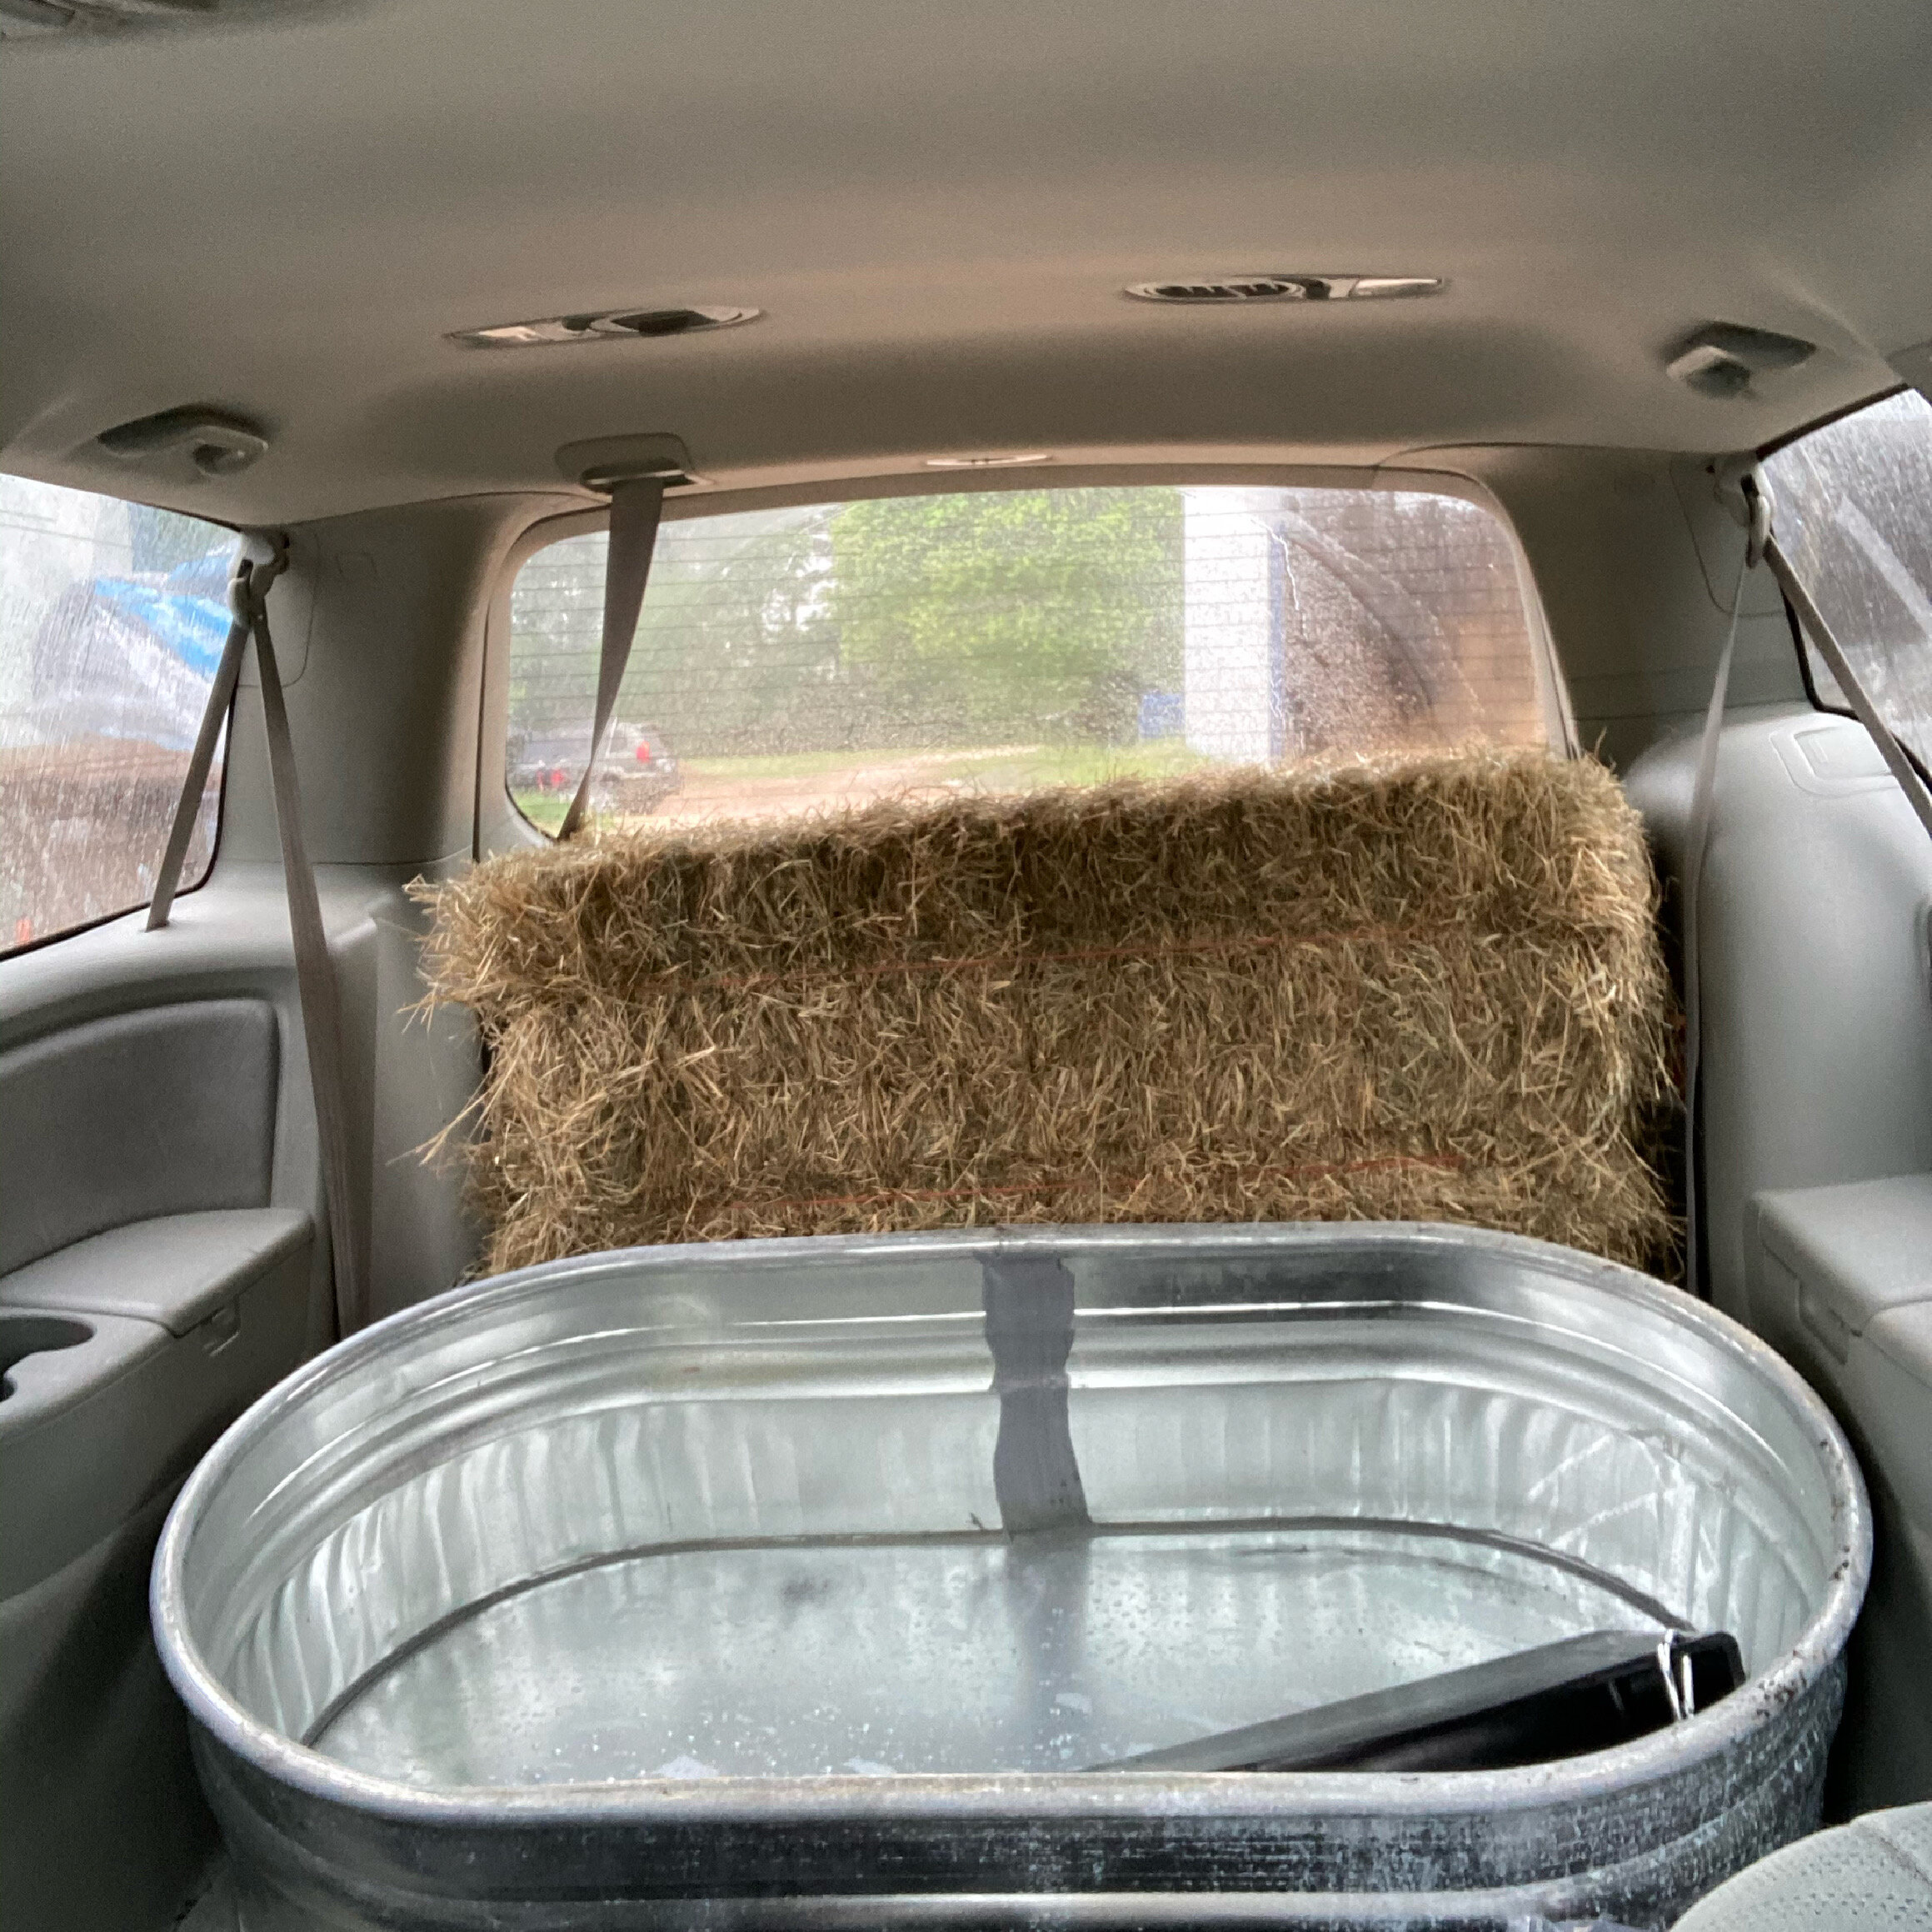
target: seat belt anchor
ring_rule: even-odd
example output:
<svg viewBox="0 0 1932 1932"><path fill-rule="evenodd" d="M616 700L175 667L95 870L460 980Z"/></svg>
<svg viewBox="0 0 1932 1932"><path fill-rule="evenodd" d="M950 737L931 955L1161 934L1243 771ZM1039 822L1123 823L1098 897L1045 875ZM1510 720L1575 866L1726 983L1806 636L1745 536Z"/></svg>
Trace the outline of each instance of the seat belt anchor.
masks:
<svg viewBox="0 0 1932 1932"><path fill-rule="evenodd" d="M288 568L290 542L286 532L251 533L245 537L227 586L227 601L232 619L237 624L252 630L271 584Z"/></svg>
<svg viewBox="0 0 1932 1932"><path fill-rule="evenodd" d="M1755 568L1763 560L1771 534L1775 499L1760 464L1755 457L1748 456L1729 460L1715 467L1716 498L1733 521L1746 532L1745 569Z"/></svg>

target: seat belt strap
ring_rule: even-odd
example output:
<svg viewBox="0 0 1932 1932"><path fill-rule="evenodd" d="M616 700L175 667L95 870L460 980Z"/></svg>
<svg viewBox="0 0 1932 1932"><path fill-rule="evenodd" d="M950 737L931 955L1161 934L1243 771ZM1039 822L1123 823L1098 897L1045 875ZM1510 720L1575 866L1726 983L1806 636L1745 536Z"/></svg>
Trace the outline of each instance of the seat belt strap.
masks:
<svg viewBox="0 0 1932 1932"><path fill-rule="evenodd" d="M1922 824L1932 835L1932 794L1908 753L1877 711L1823 617L1773 535L1765 544L1765 558L1796 614L1801 627L1825 660L1859 721L1865 726Z"/></svg>
<svg viewBox="0 0 1932 1932"><path fill-rule="evenodd" d="M236 617L232 621L201 721L150 902L145 930L155 931L167 925L184 866L187 852L199 815L215 749L231 706L250 627L244 618ZM235 601L231 582L231 605Z"/></svg>
<svg viewBox="0 0 1932 1932"><path fill-rule="evenodd" d="M233 698L244 649L254 630L256 602L265 599L267 588L287 567L287 538L247 537L231 574L227 590L231 625L209 692L156 881L145 929L152 931L167 925L177 891L187 851L199 812L214 751Z"/></svg>
<svg viewBox="0 0 1932 1932"><path fill-rule="evenodd" d="M597 690L589 755L580 784L557 835L561 842L574 836L587 815L595 775L636 635L660 522L666 477L660 475L623 479L612 490Z"/></svg>
<svg viewBox="0 0 1932 1932"><path fill-rule="evenodd" d="M331 1241L338 1334L346 1337L366 1324L369 1312L362 1284L360 1252L353 1226L339 990L322 920L314 871L306 856L294 751L279 671L267 622L265 600L257 595L252 626L290 916L297 985L315 1104Z"/></svg>
<svg viewBox="0 0 1932 1932"><path fill-rule="evenodd" d="M243 648L252 638L255 648L288 907L298 994L317 1123L322 1172L329 1228L337 1332L345 1337L367 1322L368 1313L353 1222L339 991L321 912L315 876L306 855L292 733L267 614L267 587L287 566L287 538L277 537L264 557L244 549L230 583L231 626L181 793L147 922L149 931L167 925L219 734L236 690Z"/></svg>
<svg viewBox="0 0 1932 1932"><path fill-rule="evenodd" d="M1705 714L1695 776L1684 864L1681 936L1685 1024L1684 1146L1685 1219L1685 1286L1693 1293L1710 1298L1702 1246L1704 1233L1700 1211L1699 1107L1701 1051L1701 994L1700 969L1700 905L1702 874L1714 810L1716 766L1747 572L1755 561L1753 541L1747 538L1735 585L1727 635L1718 663Z"/></svg>

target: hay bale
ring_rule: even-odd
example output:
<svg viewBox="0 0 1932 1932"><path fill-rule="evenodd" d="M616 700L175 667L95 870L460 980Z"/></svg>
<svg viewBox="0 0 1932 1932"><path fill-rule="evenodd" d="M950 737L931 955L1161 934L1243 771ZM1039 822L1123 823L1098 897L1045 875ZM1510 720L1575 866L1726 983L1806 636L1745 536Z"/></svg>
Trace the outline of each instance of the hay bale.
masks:
<svg viewBox="0 0 1932 1932"><path fill-rule="evenodd" d="M636 1242L1022 1222L1424 1218L1516 1230L1638 1264L1659 1264L1672 1240L1665 1191L1648 1158L1670 1097L1670 996L1655 928L1655 886L1637 819L1607 770L1537 756L1474 754L866 810L799 825L634 831L492 861L424 895L436 910L424 966L433 997L473 1008L491 1052L470 1158L493 1271Z"/></svg>

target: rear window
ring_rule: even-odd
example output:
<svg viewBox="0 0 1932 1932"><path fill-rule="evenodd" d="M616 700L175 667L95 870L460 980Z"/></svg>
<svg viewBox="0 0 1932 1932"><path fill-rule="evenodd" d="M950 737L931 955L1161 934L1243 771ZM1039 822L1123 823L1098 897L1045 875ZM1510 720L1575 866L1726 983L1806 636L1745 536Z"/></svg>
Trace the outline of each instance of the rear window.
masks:
<svg viewBox="0 0 1932 1932"><path fill-rule="evenodd" d="M228 626L225 587L240 542L232 532L193 518L25 479L0 475L0 952L13 951L147 903ZM184 886L202 880L213 857L222 764L218 751L182 873Z"/></svg>
<svg viewBox="0 0 1932 1932"><path fill-rule="evenodd" d="M1779 540L1879 715L1924 767L1932 767L1932 403L1907 391L1839 419L1792 442L1765 460ZM1807 641L1804 647L1811 691L1824 708L1847 710L1844 696Z"/></svg>
<svg viewBox="0 0 1932 1932"><path fill-rule="evenodd" d="M1492 514L1460 498L1422 491L1136 487L954 492L691 517L662 525L637 639L592 794L602 819L776 818L886 796L1008 791L1361 751L1560 741L1563 728L1510 540ZM582 775L596 686L607 537L600 532L560 540L527 561L512 587L507 781L513 801L532 824L554 830Z"/></svg>

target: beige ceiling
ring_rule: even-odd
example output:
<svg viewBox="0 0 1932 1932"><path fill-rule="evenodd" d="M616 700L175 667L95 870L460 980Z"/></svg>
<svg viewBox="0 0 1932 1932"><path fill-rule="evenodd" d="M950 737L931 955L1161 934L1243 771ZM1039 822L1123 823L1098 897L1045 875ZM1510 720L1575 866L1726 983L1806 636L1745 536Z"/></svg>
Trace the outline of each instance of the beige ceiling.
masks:
<svg viewBox="0 0 1932 1932"><path fill-rule="evenodd" d="M675 430L708 475L736 484L891 468L931 453L1014 447L1347 461L1470 442L1579 442L1705 451L1748 447L1888 385L1887 354L1932 335L1932 4L1927 0L327 0L308 15L255 26L7 42L0 51L0 465L237 517L292 518L483 489L555 486L558 445L618 432ZM1136 304L1120 292L1132 279L1256 269L1439 274L1450 287L1434 300L1221 310ZM96 433L132 417L194 402L258 418L271 453L230 483L170 484L91 449ZM706 337L498 352L453 347L446 331L576 310L708 302L759 305L760 322ZM1699 398L1662 373L1680 335L1714 318L1796 333L1820 345L1813 362L1732 402Z"/></svg>

